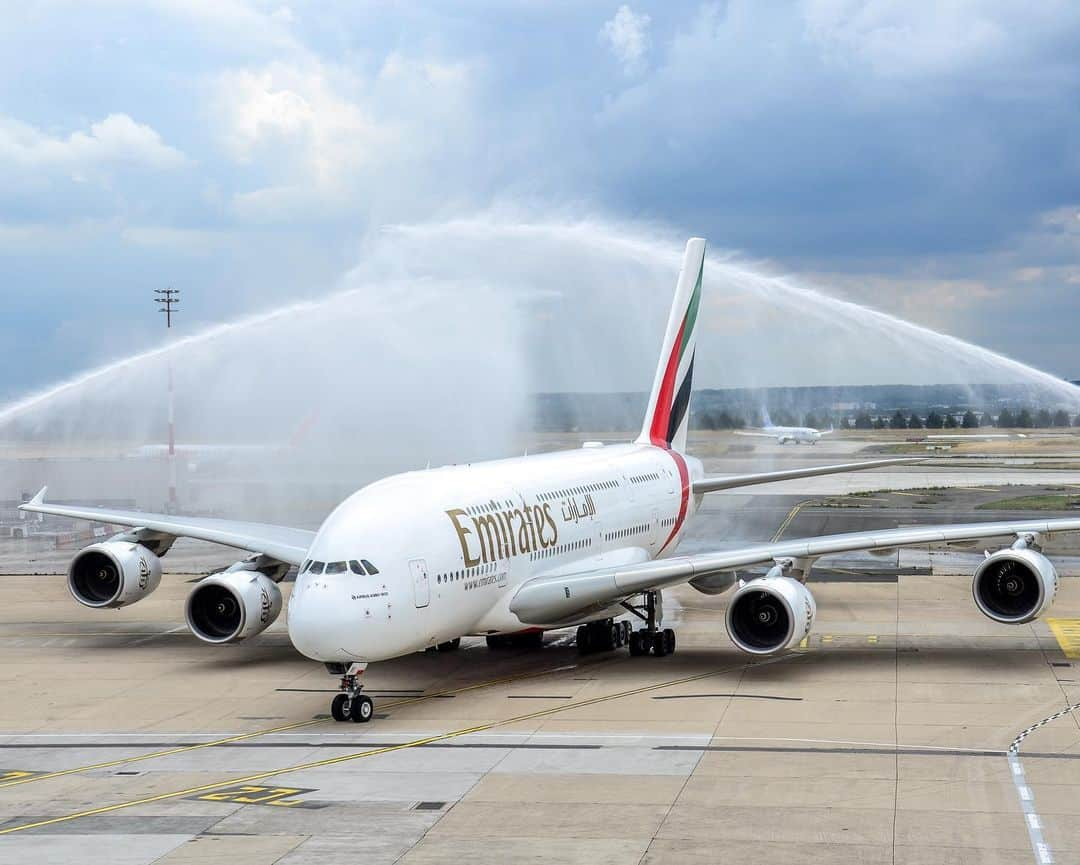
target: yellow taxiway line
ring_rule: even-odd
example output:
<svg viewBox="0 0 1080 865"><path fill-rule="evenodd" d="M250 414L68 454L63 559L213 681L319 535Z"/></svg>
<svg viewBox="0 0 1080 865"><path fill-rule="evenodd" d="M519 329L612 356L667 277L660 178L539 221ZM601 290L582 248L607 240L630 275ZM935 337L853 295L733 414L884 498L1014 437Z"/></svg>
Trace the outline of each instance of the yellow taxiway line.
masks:
<svg viewBox="0 0 1080 865"><path fill-rule="evenodd" d="M0 789L101 769L110 768L126 764L160 758L225 745L258 737L300 729L323 723L326 719L319 718L235 735L206 742L180 746L150 753L122 758L0 782ZM460 687L398 700L381 705L382 710L415 703L430 699L525 680L578 668L577 663L552 668L509 676Z"/></svg>
<svg viewBox="0 0 1080 865"><path fill-rule="evenodd" d="M1047 618L1047 624L1055 637L1066 658L1073 659L1080 659L1080 619L1072 618Z"/></svg>
<svg viewBox="0 0 1080 865"><path fill-rule="evenodd" d="M197 794L225 787L251 783L293 772L305 771L413 748L486 731L498 727L535 719L668 687L692 682L751 666L756 666L801 656L791 654L760 662L715 670L592 698L430 736L390 746L385 746L325 759L280 768L140 798L11 827L0 829L0 835L44 827L82 818L110 813L124 809Z"/></svg>
<svg viewBox="0 0 1080 865"><path fill-rule="evenodd" d="M808 500L796 504L790 511L770 541L774 542L779 541L781 537L804 506L811 502Z"/></svg>

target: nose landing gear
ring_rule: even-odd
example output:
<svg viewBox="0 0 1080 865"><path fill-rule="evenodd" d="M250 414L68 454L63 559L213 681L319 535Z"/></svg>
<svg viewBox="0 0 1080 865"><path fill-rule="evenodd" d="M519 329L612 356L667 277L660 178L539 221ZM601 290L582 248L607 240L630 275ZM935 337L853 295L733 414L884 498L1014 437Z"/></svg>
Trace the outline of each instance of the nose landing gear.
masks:
<svg viewBox="0 0 1080 865"><path fill-rule="evenodd" d="M363 687L359 680L366 667L366 663L354 662L346 667L342 664L326 664L330 673L341 673L340 687L342 692L334 697L331 703L331 715L335 721L343 722L349 720L359 723L366 723L372 719L374 711L373 701L361 692Z"/></svg>

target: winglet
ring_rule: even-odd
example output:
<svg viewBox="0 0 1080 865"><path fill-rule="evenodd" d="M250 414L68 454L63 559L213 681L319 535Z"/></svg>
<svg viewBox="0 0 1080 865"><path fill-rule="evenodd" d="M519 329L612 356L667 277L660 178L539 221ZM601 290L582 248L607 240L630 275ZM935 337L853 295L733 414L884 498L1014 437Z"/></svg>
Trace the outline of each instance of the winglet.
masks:
<svg viewBox="0 0 1080 865"><path fill-rule="evenodd" d="M44 504L45 498L48 489L47 485L41 488L36 495L34 495L30 501L20 506L20 509L28 509L31 507L38 507Z"/></svg>

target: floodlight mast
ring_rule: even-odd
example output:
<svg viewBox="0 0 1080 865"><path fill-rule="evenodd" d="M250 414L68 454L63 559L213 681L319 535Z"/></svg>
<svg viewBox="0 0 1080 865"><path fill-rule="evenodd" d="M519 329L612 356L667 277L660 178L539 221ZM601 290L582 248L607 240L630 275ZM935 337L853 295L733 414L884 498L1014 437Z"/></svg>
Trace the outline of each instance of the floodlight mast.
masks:
<svg viewBox="0 0 1080 865"><path fill-rule="evenodd" d="M175 458L174 397L173 369L170 355L168 362L168 454L169 482L168 499L170 511L174 511L178 508L177 491L177 476ZM174 309L179 303L180 291L171 287L164 289L154 289L155 301L161 304L159 311L165 314L167 329L171 329L171 322Z"/></svg>

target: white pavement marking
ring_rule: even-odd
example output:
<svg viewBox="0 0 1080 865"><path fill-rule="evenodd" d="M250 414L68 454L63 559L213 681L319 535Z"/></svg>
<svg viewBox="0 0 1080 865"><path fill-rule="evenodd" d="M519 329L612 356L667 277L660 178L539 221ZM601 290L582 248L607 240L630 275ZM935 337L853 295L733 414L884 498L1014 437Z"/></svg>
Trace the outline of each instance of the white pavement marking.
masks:
<svg viewBox="0 0 1080 865"><path fill-rule="evenodd" d="M1043 719L1021 731L1014 739L1009 748L1008 757L1014 783L1023 813L1036 862L1040 865L1050 865L1054 862L1052 850L1042 836L1042 822L1035 810L1033 792L1027 782L1019 755L1020 747L1025 738L1034 731L1080 708L1080 702L1068 706L1062 710Z"/></svg>
<svg viewBox="0 0 1080 865"><path fill-rule="evenodd" d="M1019 756L1016 752L1010 752L1008 758L1012 773L1013 779L1024 815L1030 841L1036 862L1040 865L1050 865L1054 862L1052 850L1045 841L1042 832L1042 823L1034 808L1034 797L1030 788L1026 783L1024 772Z"/></svg>

